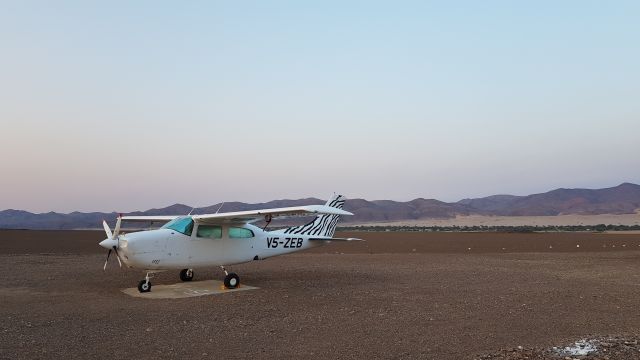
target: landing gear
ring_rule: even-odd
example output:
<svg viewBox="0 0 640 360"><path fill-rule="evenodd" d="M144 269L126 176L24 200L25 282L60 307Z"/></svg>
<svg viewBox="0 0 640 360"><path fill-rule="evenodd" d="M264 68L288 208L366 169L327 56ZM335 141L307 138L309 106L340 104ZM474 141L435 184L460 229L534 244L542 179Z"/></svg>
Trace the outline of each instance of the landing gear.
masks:
<svg viewBox="0 0 640 360"><path fill-rule="evenodd" d="M180 271L180 278L182 282L192 281L194 274L193 269L184 269Z"/></svg>
<svg viewBox="0 0 640 360"><path fill-rule="evenodd" d="M221 266L222 269L225 273L224 284L225 288L230 289L234 289L240 285L240 280L239 276L235 273L231 272L230 274L224 267L225 266Z"/></svg>
<svg viewBox="0 0 640 360"><path fill-rule="evenodd" d="M138 289L140 293L150 292L151 290L151 282L149 281L150 277L149 278L149 273L147 273L144 280L141 280L138 285Z"/></svg>
<svg viewBox="0 0 640 360"><path fill-rule="evenodd" d="M227 274L224 279L224 284L227 289L233 289L239 286L240 281L239 276L235 273L232 272Z"/></svg>

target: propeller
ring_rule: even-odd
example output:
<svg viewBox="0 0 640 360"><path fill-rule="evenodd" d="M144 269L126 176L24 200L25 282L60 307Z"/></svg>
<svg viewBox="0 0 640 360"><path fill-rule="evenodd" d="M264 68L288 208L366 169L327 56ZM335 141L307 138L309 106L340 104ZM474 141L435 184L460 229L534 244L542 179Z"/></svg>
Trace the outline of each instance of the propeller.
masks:
<svg viewBox="0 0 640 360"><path fill-rule="evenodd" d="M113 233L104 219L103 224L107 238L100 243L100 245L108 249L107 257L104 264L103 270L105 270L108 263L109 258L112 252L115 252L118 262L120 267L122 267L122 263L119 256L118 252L119 238L118 236L120 231L121 221L121 215L117 219L116 226Z"/></svg>

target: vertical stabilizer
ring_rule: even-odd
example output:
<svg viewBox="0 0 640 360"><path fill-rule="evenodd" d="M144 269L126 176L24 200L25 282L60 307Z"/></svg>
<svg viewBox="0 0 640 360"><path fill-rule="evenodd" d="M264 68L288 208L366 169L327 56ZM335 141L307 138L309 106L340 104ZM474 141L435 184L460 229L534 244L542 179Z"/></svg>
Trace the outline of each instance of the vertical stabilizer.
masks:
<svg viewBox="0 0 640 360"><path fill-rule="evenodd" d="M283 230L285 234L293 234L308 235L326 237L333 237L340 215L323 214L317 216L314 220L304 225L291 227ZM325 205L339 209L343 209L345 201L345 197L341 195L335 195L329 199Z"/></svg>

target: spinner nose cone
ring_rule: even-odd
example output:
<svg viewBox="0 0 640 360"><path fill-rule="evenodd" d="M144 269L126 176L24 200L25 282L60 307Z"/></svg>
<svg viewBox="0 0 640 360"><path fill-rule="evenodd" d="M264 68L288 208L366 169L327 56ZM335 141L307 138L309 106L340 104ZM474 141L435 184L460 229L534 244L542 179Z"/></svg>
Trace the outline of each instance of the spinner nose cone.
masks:
<svg viewBox="0 0 640 360"><path fill-rule="evenodd" d="M118 243L117 240L107 238L99 243L99 245L107 249L112 249L115 245L117 248Z"/></svg>

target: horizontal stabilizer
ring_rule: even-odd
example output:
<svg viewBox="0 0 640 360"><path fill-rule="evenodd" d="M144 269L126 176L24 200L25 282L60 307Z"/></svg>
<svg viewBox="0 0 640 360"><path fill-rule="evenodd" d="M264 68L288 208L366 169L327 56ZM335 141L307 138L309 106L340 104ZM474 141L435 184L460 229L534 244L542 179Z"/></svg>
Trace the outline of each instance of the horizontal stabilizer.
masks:
<svg viewBox="0 0 640 360"><path fill-rule="evenodd" d="M326 237L316 237L312 238L309 238L310 241L365 241L365 240L357 238L344 238Z"/></svg>

